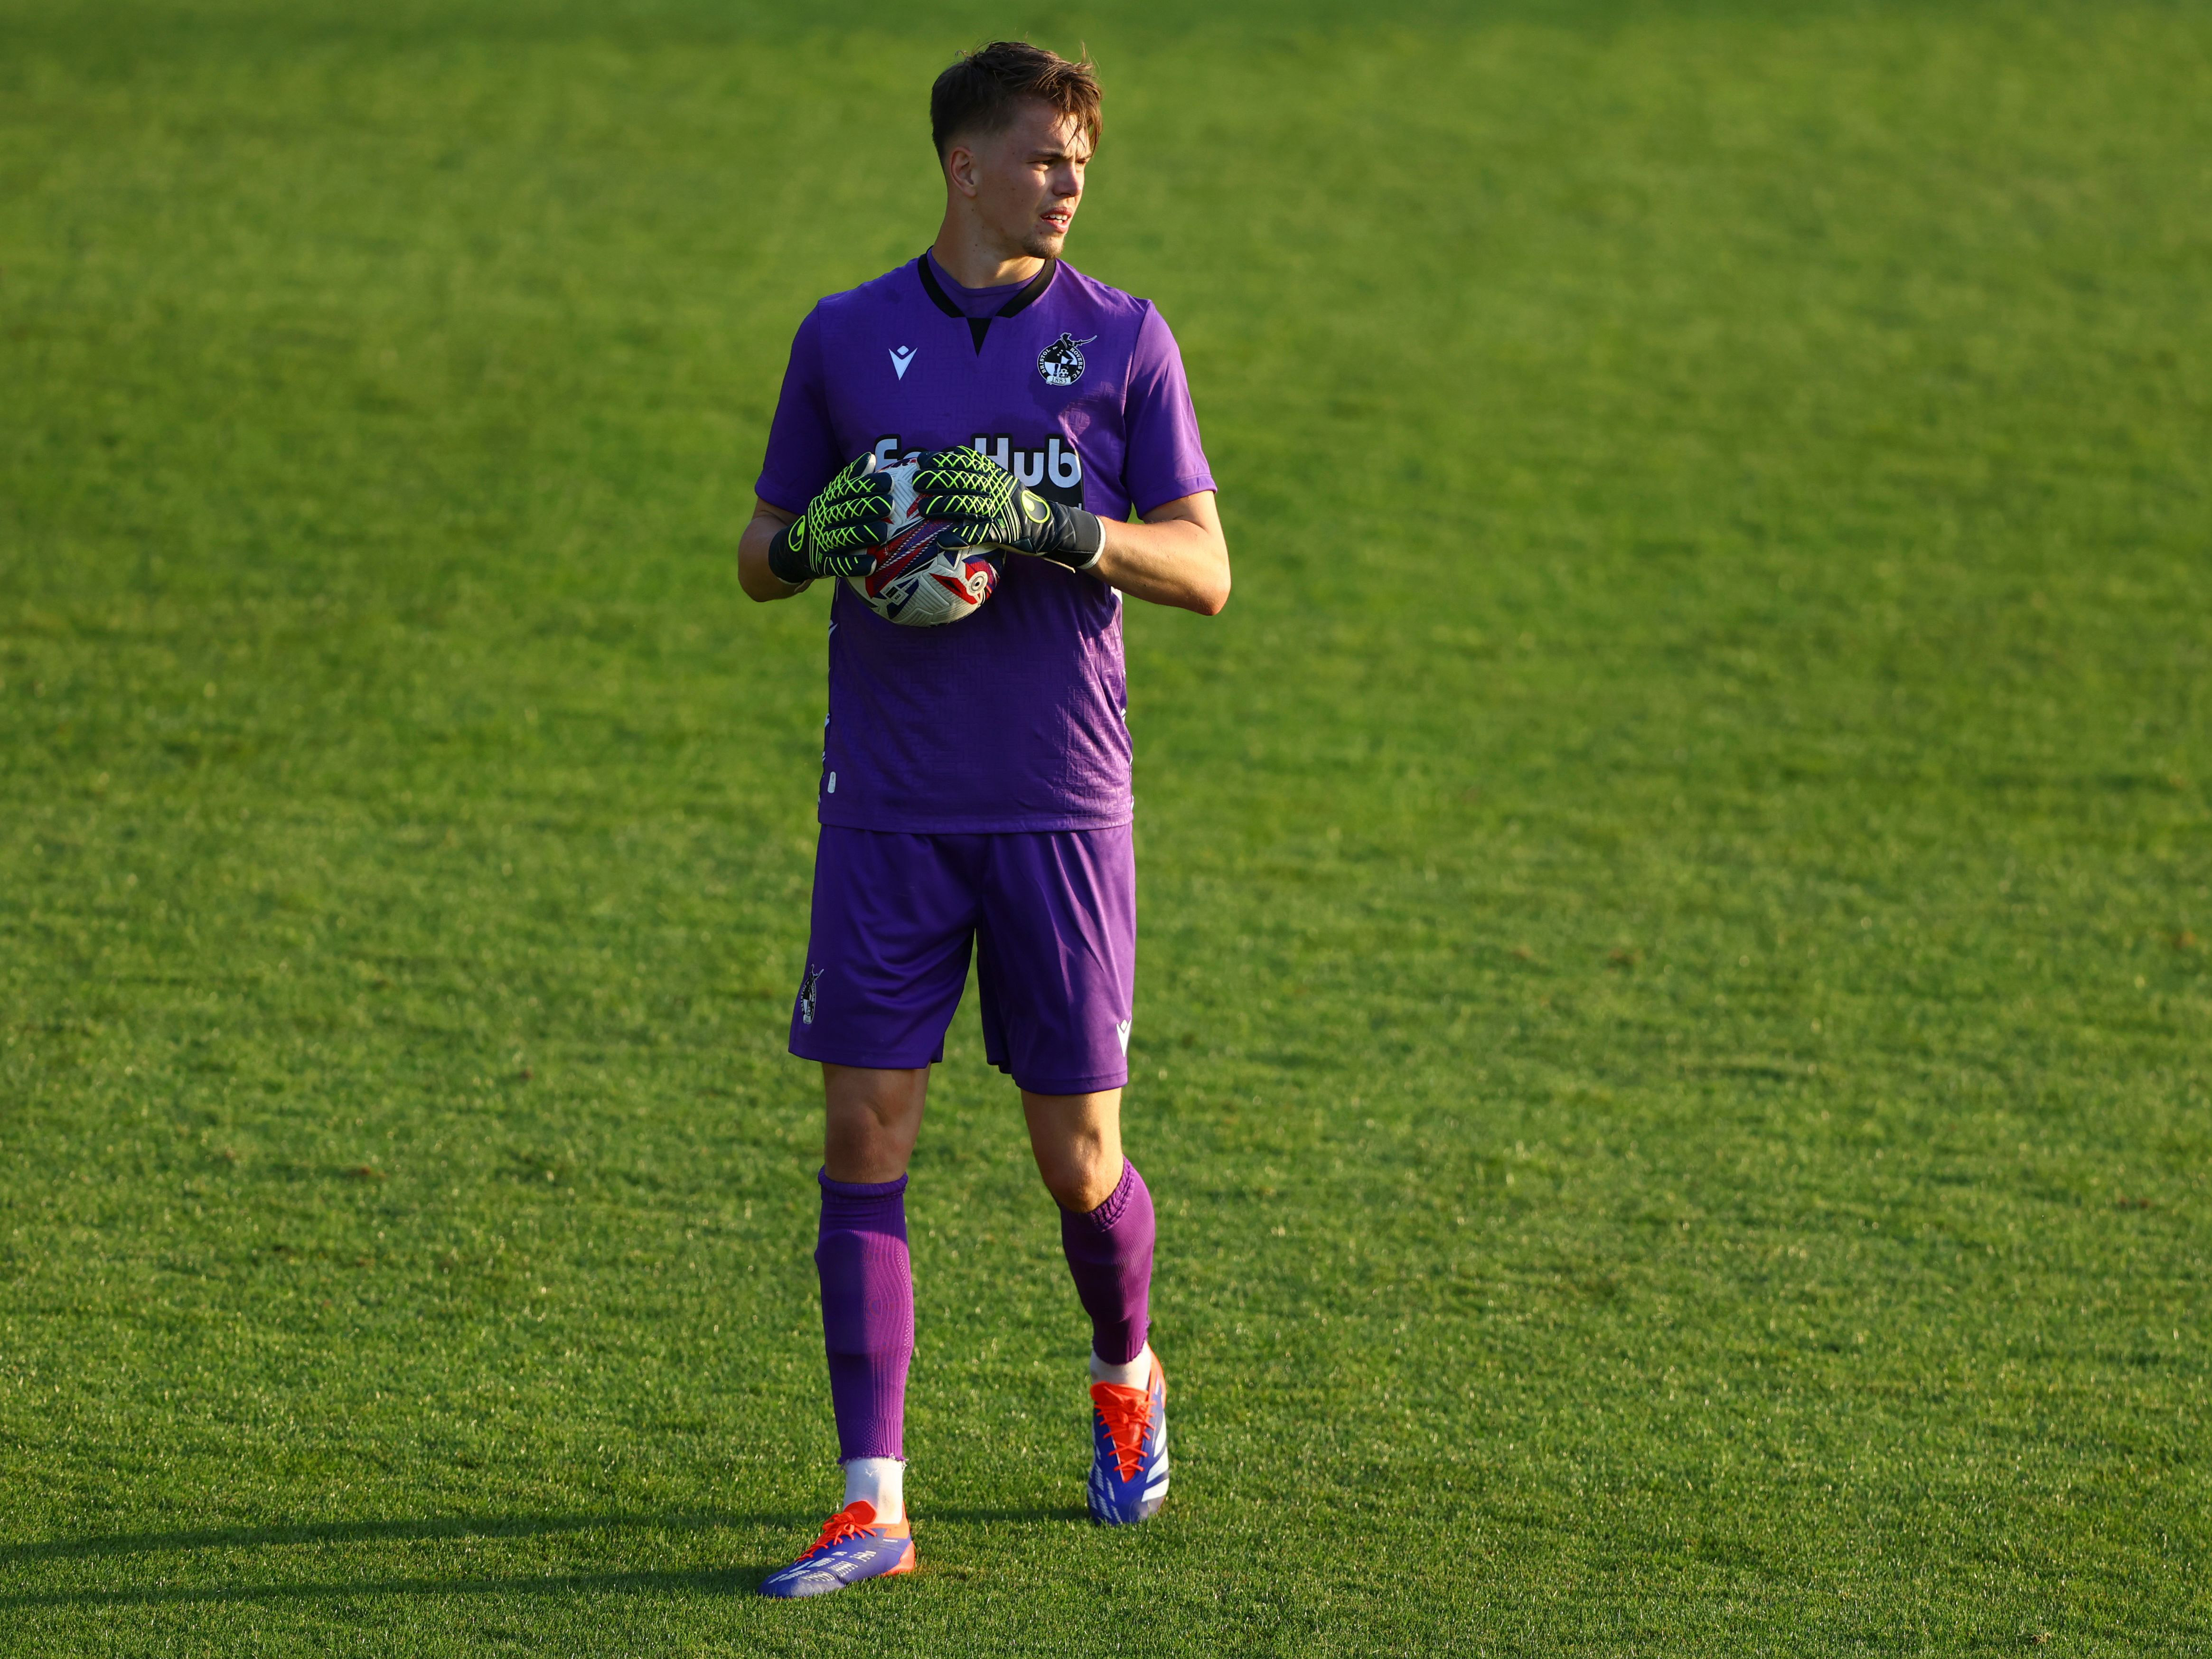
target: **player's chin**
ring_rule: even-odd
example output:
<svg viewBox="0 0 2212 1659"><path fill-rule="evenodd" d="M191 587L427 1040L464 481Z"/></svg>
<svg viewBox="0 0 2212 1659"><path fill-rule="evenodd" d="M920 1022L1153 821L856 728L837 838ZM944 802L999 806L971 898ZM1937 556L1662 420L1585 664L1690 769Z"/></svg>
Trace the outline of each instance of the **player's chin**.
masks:
<svg viewBox="0 0 2212 1659"><path fill-rule="evenodd" d="M1024 252L1030 257L1042 258L1058 258L1066 238L1067 228L1048 228L1041 226L1033 230L1024 245Z"/></svg>

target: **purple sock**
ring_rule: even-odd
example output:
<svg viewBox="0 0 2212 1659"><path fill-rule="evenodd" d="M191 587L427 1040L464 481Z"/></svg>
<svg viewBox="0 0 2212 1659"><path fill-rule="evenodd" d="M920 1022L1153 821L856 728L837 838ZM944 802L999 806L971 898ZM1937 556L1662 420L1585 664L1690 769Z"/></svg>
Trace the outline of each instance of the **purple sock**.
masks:
<svg viewBox="0 0 2212 1659"><path fill-rule="evenodd" d="M1155 1238L1155 1214L1149 1192L1133 1164L1125 1161L1124 1174L1111 1195L1087 1215L1061 1211L1062 1246L1081 1301L1093 1322L1095 1353L1108 1364L1127 1364L1143 1352L1148 1328L1148 1296Z"/></svg>
<svg viewBox="0 0 2212 1659"><path fill-rule="evenodd" d="M842 1460L866 1457L902 1459L903 1402L914 1334L914 1294L903 1206L906 1177L884 1183L844 1183L823 1175L818 1176L823 1196L816 1261L819 1276L829 1373Z"/></svg>

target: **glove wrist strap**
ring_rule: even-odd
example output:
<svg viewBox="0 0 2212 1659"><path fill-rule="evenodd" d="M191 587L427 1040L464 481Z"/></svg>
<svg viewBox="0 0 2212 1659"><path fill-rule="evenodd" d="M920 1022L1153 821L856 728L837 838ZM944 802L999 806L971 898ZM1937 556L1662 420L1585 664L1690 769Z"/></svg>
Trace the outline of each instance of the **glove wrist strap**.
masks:
<svg viewBox="0 0 2212 1659"><path fill-rule="evenodd" d="M780 580L794 586L803 586L811 580L814 574L810 568L803 552L792 548L789 538L792 526L786 526L777 532L770 545L768 560L770 571Z"/></svg>
<svg viewBox="0 0 2212 1659"><path fill-rule="evenodd" d="M1105 537L1103 523L1097 516L1080 507L1069 507L1055 503L1053 544L1049 550L1041 550L1040 556L1073 570L1085 573L1092 569L1102 558Z"/></svg>

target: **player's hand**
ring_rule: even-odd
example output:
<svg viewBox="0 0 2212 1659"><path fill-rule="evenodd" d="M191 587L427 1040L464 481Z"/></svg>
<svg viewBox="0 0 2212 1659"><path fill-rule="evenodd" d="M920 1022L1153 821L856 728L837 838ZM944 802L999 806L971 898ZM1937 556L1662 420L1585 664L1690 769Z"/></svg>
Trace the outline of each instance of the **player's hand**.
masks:
<svg viewBox="0 0 2212 1659"><path fill-rule="evenodd" d="M874 567L874 551L890 538L892 497L890 480L879 475L878 458L872 453L855 459L838 472L809 505L805 514L779 532L769 547L769 568L779 580L797 586L818 577L864 574Z"/></svg>
<svg viewBox="0 0 2212 1659"><path fill-rule="evenodd" d="M1024 486L993 459L975 449L951 447L921 456L914 481L919 517L965 524L979 544L1042 557L1075 570L1089 570L1098 562L1105 543L1103 521L1085 509L1066 507Z"/></svg>

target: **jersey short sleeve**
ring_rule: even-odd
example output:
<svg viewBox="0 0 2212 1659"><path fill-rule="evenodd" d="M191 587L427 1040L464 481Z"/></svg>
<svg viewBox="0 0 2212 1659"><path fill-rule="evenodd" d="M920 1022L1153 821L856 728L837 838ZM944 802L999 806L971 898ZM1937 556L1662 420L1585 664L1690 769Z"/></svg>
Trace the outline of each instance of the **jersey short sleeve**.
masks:
<svg viewBox="0 0 2212 1659"><path fill-rule="evenodd" d="M1147 304L1133 349L1127 386L1124 417L1127 436L1123 475L1128 496L1139 516L1174 500L1217 489L1204 451L1179 349L1170 329L1157 310Z"/></svg>
<svg viewBox="0 0 2212 1659"><path fill-rule="evenodd" d="M821 310L818 305L802 322L794 337L756 491L761 500L793 515L799 515L850 457L839 453L830 411L823 355Z"/></svg>

